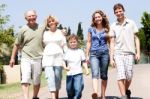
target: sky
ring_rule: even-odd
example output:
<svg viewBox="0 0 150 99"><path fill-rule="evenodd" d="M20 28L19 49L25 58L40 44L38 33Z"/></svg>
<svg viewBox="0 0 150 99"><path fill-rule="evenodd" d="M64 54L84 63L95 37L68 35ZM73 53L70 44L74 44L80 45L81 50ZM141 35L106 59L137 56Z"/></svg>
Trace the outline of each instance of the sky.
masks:
<svg viewBox="0 0 150 99"><path fill-rule="evenodd" d="M9 25L14 25L15 31L16 34L20 26L24 26L22 25L26 24L26 20L24 18L24 12L31 9L35 9L37 11L38 17L37 22L41 24L48 15L52 15L56 16L59 20L59 23L61 23L63 27L69 27L71 28L71 32L76 34L78 25L79 22L83 23L81 25L83 29L83 32L85 39L87 35L87 31L91 23L91 17L93 13L97 10L101 10L108 16L110 23L111 24L114 20L115 22L116 18L113 12L113 8L114 4L118 3L122 3L124 5L125 9L125 14L128 18L133 19L136 23L138 27L138 28L142 27L141 22L141 17L143 16L143 12L145 11L149 13L150 13L150 2L147 1L149 0L1 0L0 3L1 4L6 4L7 6L4 12L5 15L10 15L10 20Z"/></svg>

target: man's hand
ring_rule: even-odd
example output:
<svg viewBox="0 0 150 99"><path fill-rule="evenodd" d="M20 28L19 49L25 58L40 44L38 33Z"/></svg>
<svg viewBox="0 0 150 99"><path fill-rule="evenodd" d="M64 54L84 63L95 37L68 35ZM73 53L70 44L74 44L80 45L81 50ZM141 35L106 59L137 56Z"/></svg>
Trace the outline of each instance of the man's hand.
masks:
<svg viewBox="0 0 150 99"><path fill-rule="evenodd" d="M11 59L9 63L9 66L13 68L13 67L15 63L15 59Z"/></svg>

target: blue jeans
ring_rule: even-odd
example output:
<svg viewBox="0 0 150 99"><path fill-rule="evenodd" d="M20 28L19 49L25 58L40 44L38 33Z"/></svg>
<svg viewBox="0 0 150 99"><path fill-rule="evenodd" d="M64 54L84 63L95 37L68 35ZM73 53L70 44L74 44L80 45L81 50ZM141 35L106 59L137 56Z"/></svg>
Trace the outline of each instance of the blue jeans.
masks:
<svg viewBox="0 0 150 99"><path fill-rule="evenodd" d="M81 99L82 93L84 87L83 78L83 74L79 74L75 75L71 75L67 76L66 84L66 88L68 97L68 99Z"/></svg>
<svg viewBox="0 0 150 99"><path fill-rule="evenodd" d="M60 66L45 66L44 70L45 68L45 75L48 85L49 92L50 91L55 91L60 89L61 87L62 73L62 67Z"/></svg>
<svg viewBox="0 0 150 99"><path fill-rule="evenodd" d="M108 72L109 58L109 51L107 50L103 51L91 51L90 54L90 61L92 74L92 78L100 79L99 78L100 75L101 79L106 80L108 79L108 75L107 77Z"/></svg>

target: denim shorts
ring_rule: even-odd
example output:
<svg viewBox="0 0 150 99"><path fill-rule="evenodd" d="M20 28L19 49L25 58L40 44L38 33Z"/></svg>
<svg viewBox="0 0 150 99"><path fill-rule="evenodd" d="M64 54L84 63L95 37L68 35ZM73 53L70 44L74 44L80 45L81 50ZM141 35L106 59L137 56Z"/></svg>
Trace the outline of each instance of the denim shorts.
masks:
<svg viewBox="0 0 150 99"><path fill-rule="evenodd" d="M107 80L108 78L107 73L108 75L108 71L109 59L109 51L107 50L103 51L91 51L90 54L90 63L91 67L92 77L93 78L99 79L100 78L104 80Z"/></svg>
<svg viewBox="0 0 150 99"><path fill-rule="evenodd" d="M50 91L55 91L60 89L61 87L62 73L62 67L60 66L47 66L43 69L45 69L45 75L48 85L49 92Z"/></svg>

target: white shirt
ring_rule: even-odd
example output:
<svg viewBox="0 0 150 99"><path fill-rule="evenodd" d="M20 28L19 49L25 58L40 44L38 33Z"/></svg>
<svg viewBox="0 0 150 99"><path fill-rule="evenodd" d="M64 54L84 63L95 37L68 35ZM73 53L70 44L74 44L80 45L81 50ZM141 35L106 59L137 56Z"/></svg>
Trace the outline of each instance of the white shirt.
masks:
<svg viewBox="0 0 150 99"><path fill-rule="evenodd" d="M68 70L67 75L75 75L81 73L83 73L81 64L82 63L80 62L85 60L85 52L84 54L83 50L79 49L67 49L69 50L65 53L64 58L64 60L67 61L67 66L70 66L71 67L69 71Z"/></svg>
<svg viewBox="0 0 150 99"><path fill-rule="evenodd" d="M57 29L55 32L47 31L44 32L43 37L43 42L45 46L44 50L43 55L42 63L43 67L48 66L62 66L63 60L63 48L65 44L66 46L66 39L64 35L62 34L61 30Z"/></svg>
<svg viewBox="0 0 150 99"><path fill-rule="evenodd" d="M110 35L115 37L115 52L124 52L131 53L135 53L135 41L134 36L136 32L137 34L138 30L138 29L134 21L131 20L126 18L124 21L125 22L121 25L117 22L119 21L114 22L111 26L110 31Z"/></svg>
<svg viewBox="0 0 150 99"><path fill-rule="evenodd" d="M66 43L66 39L64 35L62 34L61 30L57 29L55 32L47 31L44 32L43 37L43 42L45 46L44 50L43 55L51 55L61 53L63 53L63 47Z"/></svg>

